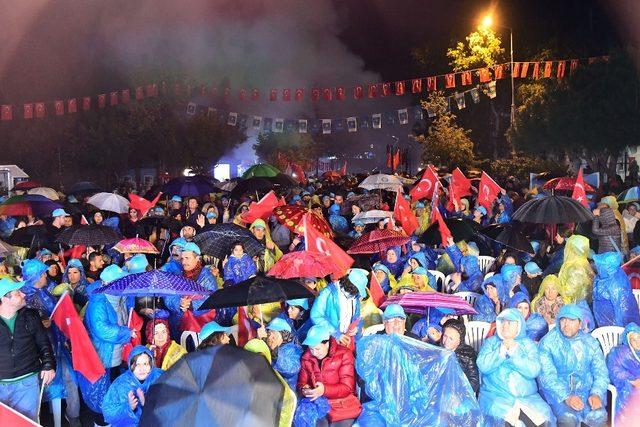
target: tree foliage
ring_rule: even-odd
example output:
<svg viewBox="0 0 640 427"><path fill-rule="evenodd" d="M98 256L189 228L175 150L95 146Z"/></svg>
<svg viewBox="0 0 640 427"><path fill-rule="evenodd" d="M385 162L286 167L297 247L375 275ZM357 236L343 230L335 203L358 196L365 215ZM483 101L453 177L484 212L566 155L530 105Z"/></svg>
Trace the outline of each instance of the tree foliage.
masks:
<svg viewBox="0 0 640 427"><path fill-rule="evenodd" d="M427 100L422 102L423 110L432 111L436 114L425 135L416 136L416 141L423 145L422 160L426 163L432 163L438 166L445 166L452 170L457 166L465 168L473 162L473 143L469 137L470 131L464 129L457 124L455 115L449 110L447 101L442 92L432 92Z"/></svg>
<svg viewBox="0 0 640 427"><path fill-rule="evenodd" d="M487 27L481 27L464 38L467 43L459 42L452 48L448 49L446 54L454 71L459 71L483 67L490 67L502 60L505 52L501 45L501 39L497 36L493 30Z"/></svg>
<svg viewBox="0 0 640 427"><path fill-rule="evenodd" d="M277 133L270 132L266 133L262 133L258 136L257 141L252 147L261 161L275 165L283 169L286 168L288 162L294 162L305 168L307 168L314 164L323 151L324 145L322 142L314 140L311 134L306 134L291 132Z"/></svg>

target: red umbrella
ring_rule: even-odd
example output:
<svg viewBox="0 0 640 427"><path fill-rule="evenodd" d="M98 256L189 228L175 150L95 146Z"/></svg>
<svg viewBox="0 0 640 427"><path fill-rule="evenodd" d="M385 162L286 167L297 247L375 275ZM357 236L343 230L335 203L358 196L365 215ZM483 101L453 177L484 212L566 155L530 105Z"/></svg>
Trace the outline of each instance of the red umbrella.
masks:
<svg viewBox="0 0 640 427"><path fill-rule="evenodd" d="M294 232L301 232L299 226L301 225L304 214L311 213L311 226L326 237L331 238L333 237L333 233L331 227L323 217L305 207L296 205L277 206L273 211L278 221L290 230Z"/></svg>
<svg viewBox="0 0 640 427"><path fill-rule="evenodd" d="M406 243L410 240L410 237L400 232L389 229L376 229L362 235L362 236L355 241L347 253L352 254L361 254L382 253L391 247L400 246Z"/></svg>
<svg viewBox="0 0 640 427"><path fill-rule="evenodd" d="M136 237L119 241L119 242L112 248L121 253L136 253L157 254L159 253L158 249L150 242L144 239Z"/></svg>
<svg viewBox="0 0 640 427"><path fill-rule="evenodd" d="M308 277L322 277L331 274L340 270L334 262L328 257L322 254L316 252L302 251L297 251L286 254L272 266L267 275L278 278L285 279Z"/></svg>
<svg viewBox="0 0 640 427"><path fill-rule="evenodd" d="M546 182L542 187L545 190L573 191L576 181L576 177L561 177L559 178L554 178ZM585 182L584 185L585 191L590 192L595 192L595 189Z"/></svg>
<svg viewBox="0 0 640 427"><path fill-rule="evenodd" d="M428 308L444 308L453 310L456 315L473 314L477 313L475 309L464 299L454 294L446 294L435 292L410 292L402 295L395 295L387 299L380 308L383 308L390 304L398 304L402 306L406 312L423 315Z"/></svg>
<svg viewBox="0 0 640 427"><path fill-rule="evenodd" d="M27 191L34 188L41 187L43 185L35 181L29 181L31 180L28 181L22 181L16 184L12 189L12 190Z"/></svg>
<svg viewBox="0 0 640 427"><path fill-rule="evenodd" d="M342 179L342 175L336 171L328 171L322 174L322 179L329 181L338 181Z"/></svg>

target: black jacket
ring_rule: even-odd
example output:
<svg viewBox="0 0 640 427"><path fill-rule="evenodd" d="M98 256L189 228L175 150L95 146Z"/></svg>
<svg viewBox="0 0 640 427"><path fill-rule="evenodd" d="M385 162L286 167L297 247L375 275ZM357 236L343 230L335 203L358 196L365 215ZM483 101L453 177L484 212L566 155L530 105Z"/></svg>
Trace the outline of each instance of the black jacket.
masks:
<svg viewBox="0 0 640 427"><path fill-rule="evenodd" d="M476 363L477 355L475 350L469 345L461 343L456 349L455 352L458 362L477 396L479 388L479 383L480 385L478 368Z"/></svg>
<svg viewBox="0 0 640 427"><path fill-rule="evenodd" d="M13 336L5 322L0 319L0 379L10 379L41 370L55 370L56 366L54 355L46 331L36 310L27 308L23 308L18 311Z"/></svg>

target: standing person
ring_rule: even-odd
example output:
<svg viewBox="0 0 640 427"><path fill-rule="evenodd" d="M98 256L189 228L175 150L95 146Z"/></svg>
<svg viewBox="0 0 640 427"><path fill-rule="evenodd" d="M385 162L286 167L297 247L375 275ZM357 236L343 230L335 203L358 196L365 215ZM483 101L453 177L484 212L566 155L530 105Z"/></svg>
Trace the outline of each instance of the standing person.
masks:
<svg viewBox="0 0 640 427"><path fill-rule="evenodd" d="M557 327L550 331L539 343L539 347L542 369L539 381L541 390L551 406L558 421L558 426L577 427L583 423L590 427L604 426L606 422L606 395L609 379L605 359L599 344L590 334L583 331L581 327L583 312L577 305L571 304L562 307L558 315Z"/></svg>
<svg viewBox="0 0 640 427"><path fill-rule="evenodd" d="M62 280L63 284L71 285L69 290L72 296L74 303L79 310L86 305L88 301L87 286L89 283L86 278L84 267L79 259L74 258L68 261ZM54 288L54 295L58 293Z"/></svg>
<svg viewBox="0 0 640 427"><path fill-rule="evenodd" d="M102 252L98 251L95 251L88 255L89 268L86 272L86 277L89 284L99 279L100 274L103 269L105 264Z"/></svg>
<svg viewBox="0 0 640 427"><path fill-rule="evenodd" d="M20 290L23 282L16 282L4 277L0 282L0 350L0 402L16 410L32 420L37 421L39 405L39 379L45 385L49 384L55 376L56 363L51 345L48 338L47 333L36 310L25 308L25 296Z"/></svg>
<svg viewBox="0 0 640 427"><path fill-rule="evenodd" d="M592 225L592 232L596 237L598 242L597 253L611 252L616 251L622 251L621 231L621 227L616 218L612 208L605 206L593 210L594 219Z"/></svg>

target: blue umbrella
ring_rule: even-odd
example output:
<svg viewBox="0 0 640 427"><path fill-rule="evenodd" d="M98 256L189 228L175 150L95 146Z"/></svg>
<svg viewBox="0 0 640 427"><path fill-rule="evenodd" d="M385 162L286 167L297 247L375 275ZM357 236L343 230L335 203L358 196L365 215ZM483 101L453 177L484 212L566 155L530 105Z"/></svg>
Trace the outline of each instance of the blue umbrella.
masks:
<svg viewBox="0 0 640 427"><path fill-rule="evenodd" d="M636 186L623 191L617 197L617 201L620 203L628 203L640 201L640 187Z"/></svg>
<svg viewBox="0 0 640 427"><path fill-rule="evenodd" d="M178 177L171 180L165 184L162 188L163 193L169 195L178 195L184 197L197 197L211 193L216 192L217 190L212 181L204 176L198 175L191 177Z"/></svg>
<svg viewBox="0 0 640 427"><path fill-rule="evenodd" d="M128 275L96 290L97 293L105 293L113 295L128 296L155 296L160 297L205 294L209 294L210 291L197 283L184 277L158 270L152 270L146 272Z"/></svg>

